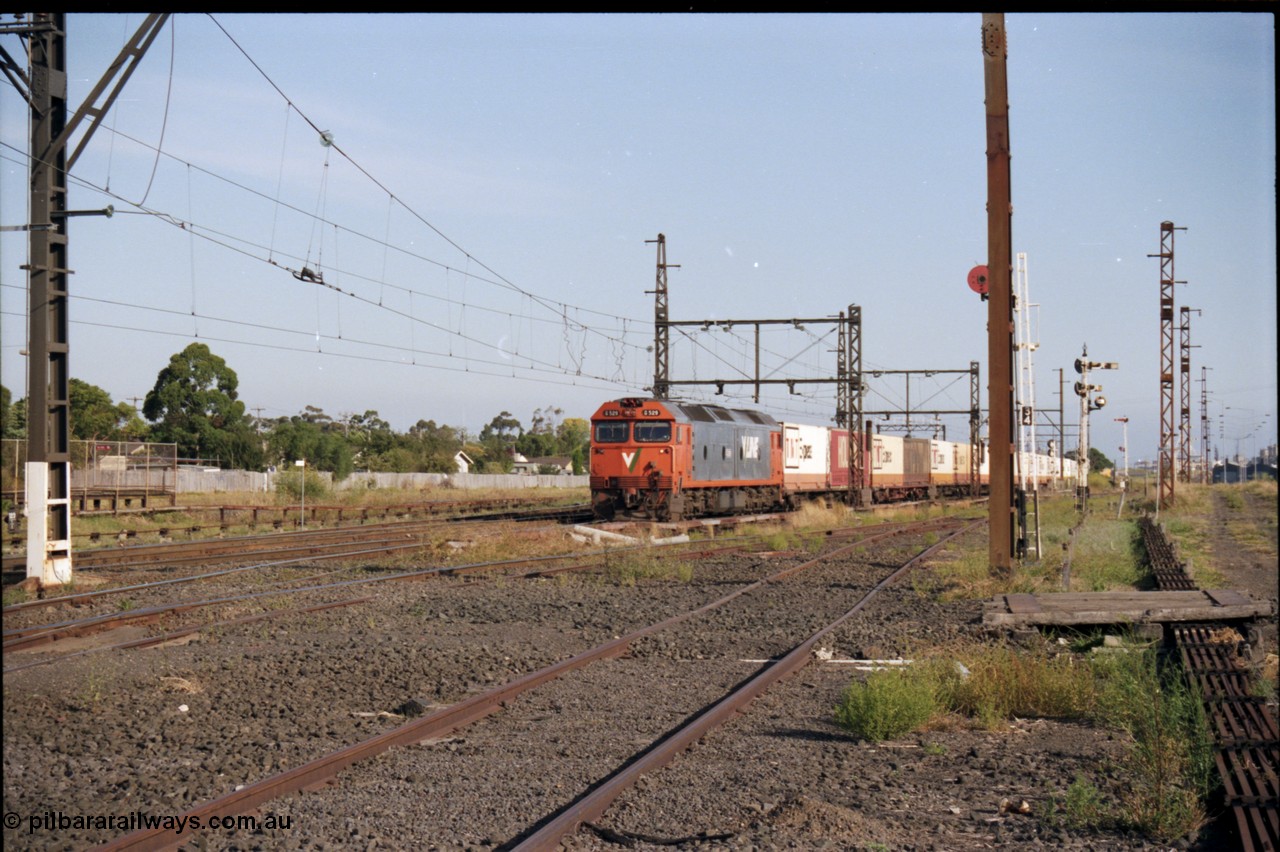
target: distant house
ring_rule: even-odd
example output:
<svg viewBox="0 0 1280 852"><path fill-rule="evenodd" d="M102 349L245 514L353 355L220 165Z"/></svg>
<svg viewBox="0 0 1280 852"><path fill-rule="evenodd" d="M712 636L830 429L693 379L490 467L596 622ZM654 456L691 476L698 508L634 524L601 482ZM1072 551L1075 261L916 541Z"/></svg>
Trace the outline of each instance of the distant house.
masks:
<svg viewBox="0 0 1280 852"><path fill-rule="evenodd" d="M572 459L568 456L560 456L527 458L517 453L514 457L513 473L528 475L537 475L546 470L550 471L552 475L569 475L573 473Z"/></svg>
<svg viewBox="0 0 1280 852"><path fill-rule="evenodd" d="M469 468L475 464L473 460L463 451L458 451L454 457L454 462L458 473L464 474L469 473Z"/></svg>

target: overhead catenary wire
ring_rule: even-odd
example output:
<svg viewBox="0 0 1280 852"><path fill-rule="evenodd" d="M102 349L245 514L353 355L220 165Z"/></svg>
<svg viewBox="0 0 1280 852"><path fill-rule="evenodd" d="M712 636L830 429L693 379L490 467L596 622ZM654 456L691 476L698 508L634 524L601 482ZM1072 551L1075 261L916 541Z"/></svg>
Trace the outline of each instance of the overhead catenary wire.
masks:
<svg viewBox="0 0 1280 852"><path fill-rule="evenodd" d="M214 336L205 333L201 340L280 351L291 352L362 361L502 378L510 378L510 368L503 362L504 371L500 372L472 368L469 363L465 366L452 366L444 364L407 363L403 360L327 350L317 353L314 349L265 343L259 340L246 340ZM186 332L82 320L71 320L72 325L76 325L163 336L190 339L190 335ZM565 376L556 370L552 372L562 379L543 378L532 376L522 376L521 380L546 384L593 389L617 393L616 387L608 384L603 385L581 379L590 377ZM310 337L311 332L280 328L271 330L304 335ZM22 313L11 311L2 311L3 316L26 317ZM219 320L239 325L253 326L254 324L229 320ZM384 345L368 341L358 341L364 345L378 347ZM519 367L519 369L538 373L538 367Z"/></svg>
<svg viewBox="0 0 1280 852"><path fill-rule="evenodd" d="M190 238L198 237L254 260L279 266L278 262L270 261L232 242L243 243L259 250L266 249L263 245L250 243L236 236L220 232L156 211L143 209L143 213L187 232ZM458 303L462 311L459 331L448 327L409 315L410 320L461 338L465 342L473 341L488 348L489 344L464 333L466 307L509 317L514 316L511 312L479 305L466 304L465 298ZM314 286L326 288L366 303L378 309L404 315L404 311L398 311L346 289L320 281L310 281ZM570 374L607 381L606 377L588 373L576 367ZM430 298L439 300L443 298L433 294L425 294L407 287L395 287L411 295L425 295ZM75 182L99 192L117 197L83 179L76 178ZM551 320L530 316L528 320L547 324L564 322L564 317ZM357 279L367 281L371 280L357 273L344 270L335 270L335 274L344 274ZM644 348L639 345L622 339L618 344L638 351ZM549 367L549 362L527 356L522 356L526 360ZM469 351L464 351L463 360L470 360ZM464 270L463 283L470 277ZM193 316L194 312L194 288L193 284ZM129 203L126 199L120 198L122 202ZM585 340L582 344L585 352Z"/></svg>
<svg viewBox="0 0 1280 852"><path fill-rule="evenodd" d="M251 258L275 267L283 267L276 257L288 258L305 265L306 259L276 251L272 248L235 235L154 209L139 207L139 212ZM466 268L459 270L439 261L406 250L337 223L327 222L335 228L335 234L340 231L399 252L409 257L461 275L463 284L463 301L454 301L460 308L460 326L465 326L466 307L510 317L512 311L466 303L466 282L471 279L490 284L498 283L470 271L471 257L465 259ZM447 302L447 297L368 277L353 270L335 270L353 279L378 284L381 289L389 288ZM104 195L123 204L138 206L136 202L82 177L73 175L68 178L78 185ZM195 172L205 174L265 200L272 201L265 194L177 158L173 158ZM617 321L627 318L586 308L559 303L566 312L571 307L575 312L584 312ZM589 323L574 322L582 331L609 339L605 334ZM560 325L564 316L549 318L529 316L529 320L547 325ZM311 215L296 206L282 203L282 206L307 218ZM0 141L0 146L21 153L24 163L28 155L11 145ZM620 345L638 351L644 350L642 346L623 340ZM265 254L261 258L241 246L249 246ZM120 135L137 144L146 144L124 134ZM12 162L21 162L8 157L3 157ZM228 240L242 245L231 245ZM211 234L222 239L213 239ZM645 324L635 320L628 321Z"/></svg>
<svg viewBox="0 0 1280 852"><path fill-rule="evenodd" d="M405 351L402 346L350 337L343 338L325 335L316 330L306 330L205 314L200 314L197 318L263 331L268 331L301 336L311 339L319 338L396 351ZM77 294L72 294L73 302L89 302L172 316L189 316L188 312ZM567 375L562 370L531 362L525 365L515 365L517 369L533 372ZM417 367L416 354L445 358L456 358L448 352L414 349L411 353L415 358L412 363ZM479 364L507 367L512 366L507 360L493 360L476 357L462 360ZM623 384L604 377L586 374L578 377L592 379L605 383L605 386ZM131 328L107 323L96 323L75 321L79 324L110 328ZM184 337L191 336L185 332L168 332L148 327L147 331ZM4 289L26 290L19 285L3 284ZM260 345L254 341L233 340L229 341L247 345ZM3 315L19 317L26 315L6 310ZM283 347L292 351L315 351L296 348ZM327 349L323 354L344 355Z"/></svg>
<svg viewBox="0 0 1280 852"><path fill-rule="evenodd" d="M167 126L172 94L173 75L176 52L176 21L170 21L170 33L171 37L168 79L166 90L165 102L159 139L156 148L156 152L148 182L139 205L144 204L150 193L159 164Z"/></svg>
<svg viewBox="0 0 1280 852"><path fill-rule="evenodd" d="M497 280L492 282L527 296L534 302L555 313L559 301L547 299L518 286L477 258L419 213L397 198L402 207L417 220L465 257L469 263L473 261ZM262 77L299 115L318 135L325 132L291 99L284 92L211 13L209 17L230 42L245 58ZM395 194L363 166L352 157L335 142L330 142L331 147L379 189L389 197L396 198Z"/></svg>
<svg viewBox="0 0 1280 852"><path fill-rule="evenodd" d="M393 206L398 203L417 220L462 254L466 261L468 268L463 277L464 285L467 279L472 276L470 266L473 261L482 269L494 276L495 280L476 275L477 280L509 288L524 295L527 303L531 306L536 303L544 308L549 308L551 302L514 284L477 258L402 201L366 169L339 146L330 143L339 154L387 196L388 210L388 220L387 237L383 239L384 267L391 248L390 243L389 225ZM580 335L578 342L579 353L574 353L574 341L570 338L571 326L568 316L568 308L573 307L575 313L585 310L595 314L603 314L599 312L555 301L554 305L558 308L556 321L533 316L532 309L527 316L531 329L533 321L546 322L558 321L562 326L565 339L565 351L573 365L571 373L578 376L584 375L583 365L587 354L587 335L602 333L588 324L576 321L572 322L572 330ZM298 107L270 77L254 59L243 49L214 16L208 16L235 47L282 99L286 106L286 133L290 112L296 112L318 134L325 135L318 125ZM643 347L630 343L626 337L628 321L638 322L630 318L613 316L623 324L622 337L617 337L607 334L601 334L610 341L609 349L612 353L617 348L649 351L647 347ZM208 229L197 228L191 221L181 222L171 217L167 217L157 211L154 215L188 231L189 239L197 235L209 240L209 236L201 231L217 232ZM785 366L803 355L802 351L771 368L769 375L774 375ZM199 170L219 180L226 180L230 184L264 197L262 194L206 170ZM415 312L412 308L414 290L410 288L401 288L410 294L410 320L411 330L416 324ZM267 262L277 266L274 261L274 228L272 244L266 248L267 254ZM322 204L319 209L310 216L318 223L326 220ZM242 248L236 248L220 240L211 240L216 244L239 251L247 256L253 256ZM317 326L316 337L318 345L320 339L319 290L317 290ZM716 356L726 365L736 370L739 375L746 376L746 369L741 367L736 368L721 356ZM242 246L252 244L229 234L221 234L225 239L240 242ZM335 294L340 293L357 298L362 298L349 289L337 288ZM464 348L471 337L460 328L459 332L454 332L464 341ZM434 263L440 262L414 253L406 252L427 262ZM504 312L483 306L470 306L500 314ZM171 156L156 148L156 161L162 156ZM607 381L607 377L585 373L589 377ZM354 273L353 277L359 280L375 280ZM278 210L280 190L278 185L275 201ZM412 342L410 348L410 352L417 352L416 342ZM464 300L460 307L465 316L465 311L468 306ZM335 239L340 226L333 222ZM326 151L325 168L327 173L329 162L328 154ZM384 273L383 280L378 282L383 288L387 286ZM439 297L429 293L418 293L435 299ZM450 266L446 264L441 264L445 269L447 278ZM340 317L342 300L338 299L337 304ZM739 357L745 364L746 356L739 352ZM425 323L437 329L442 327L433 323ZM364 239L374 239L364 234L357 234ZM380 295L377 305L381 308L383 300ZM743 340L736 334L729 335L739 341ZM515 316L512 312L505 312L509 319ZM531 364L539 360L527 357ZM323 251L323 237L321 237L320 251ZM193 314L195 314L194 305L194 282L193 285ZM339 318L339 339L341 339L341 326ZM520 348L517 344L516 355L520 355ZM451 331L449 323L444 330ZM308 246L308 259L310 256L310 246ZM309 215L299 210L300 215ZM322 181L322 199L324 185ZM776 353L770 353L781 359ZM621 361L621 355L615 359ZM404 251L397 246L397 251ZM172 68L170 81L172 85Z"/></svg>

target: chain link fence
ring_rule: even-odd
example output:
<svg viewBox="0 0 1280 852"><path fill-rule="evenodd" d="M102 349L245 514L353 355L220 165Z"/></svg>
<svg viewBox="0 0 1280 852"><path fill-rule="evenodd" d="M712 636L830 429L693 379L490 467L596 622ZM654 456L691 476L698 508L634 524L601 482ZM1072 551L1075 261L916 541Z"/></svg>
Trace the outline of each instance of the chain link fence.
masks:
<svg viewBox="0 0 1280 852"><path fill-rule="evenodd" d="M71 464L71 492L75 510L82 511L176 504L178 461L177 444L127 441L71 441L69 449ZM0 489L5 503L20 507L25 501L25 469L27 458L27 442L20 439L4 439L0 448Z"/></svg>

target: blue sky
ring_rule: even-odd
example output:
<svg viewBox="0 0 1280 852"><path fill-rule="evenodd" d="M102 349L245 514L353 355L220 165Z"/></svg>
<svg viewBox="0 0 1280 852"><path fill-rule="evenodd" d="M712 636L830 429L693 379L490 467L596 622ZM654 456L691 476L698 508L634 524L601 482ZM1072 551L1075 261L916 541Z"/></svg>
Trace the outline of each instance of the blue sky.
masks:
<svg viewBox="0 0 1280 852"><path fill-rule="evenodd" d="M808 15L180 15L172 18L73 170L72 208L116 207L117 216L72 221L72 373L121 399L144 396L171 354L200 339L236 369L245 405L268 418L317 406L334 416L373 409L402 431L421 418L477 430L503 409L527 424L534 409L555 405L572 417L651 384L655 236L667 235L672 320L824 317L861 305L866 370L954 370L986 359L985 306L965 285L969 268L986 260L985 116L979 15ZM1109 406L1093 416L1093 444L1115 458L1125 415L1132 461L1155 455L1159 409L1159 222L1176 222L1177 303L1202 310L1193 320L1194 433L1199 444L1200 365L1207 365L1214 441L1230 452L1276 441L1275 20L1267 13L1008 15L1014 251L1026 254L1036 339L1037 405L1057 412L1057 368L1067 368L1069 427L1076 422L1070 365L1087 343L1092 359L1120 362L1120 371L1099 375ZM70 103L79 104L143 16L69 16ZM10 231L0 237L3 384L24 396L25 238ZM672 378L736 378L752 371L749 332L672 333ZM834 374L835 340L827 326L766 332L764 374L777 378ZM25 106L8 85L0 88L0 221L25 222ZM967 378L942 374L912 379L911 407L967 408ZM801 396L771 395L761 405L793 420L829 422L835 391L820 387ZM871 379L867 408L902 408L902 378ZM325 287L293 278L302 266L321 271Z"/></svg>

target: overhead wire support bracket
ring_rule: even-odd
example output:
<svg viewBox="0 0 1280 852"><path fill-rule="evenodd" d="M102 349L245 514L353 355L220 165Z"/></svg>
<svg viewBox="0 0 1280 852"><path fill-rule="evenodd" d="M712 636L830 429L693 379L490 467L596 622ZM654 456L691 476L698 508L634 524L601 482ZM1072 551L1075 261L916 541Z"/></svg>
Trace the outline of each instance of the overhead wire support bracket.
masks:
<svg viewBox="0 0 1280 852"><path fill-rule="evenodd" d="M151 13L109 67L63 130L50 146L50 150L57 150L59 146L65 146L73 133L86 116L92 116L92 122L73 152L66 159L66 169L71 169L102 120L108 112L126 83L170 16L170 13ZM119 75L106 98L98 105L99 98L117 74Z"/></svg>

